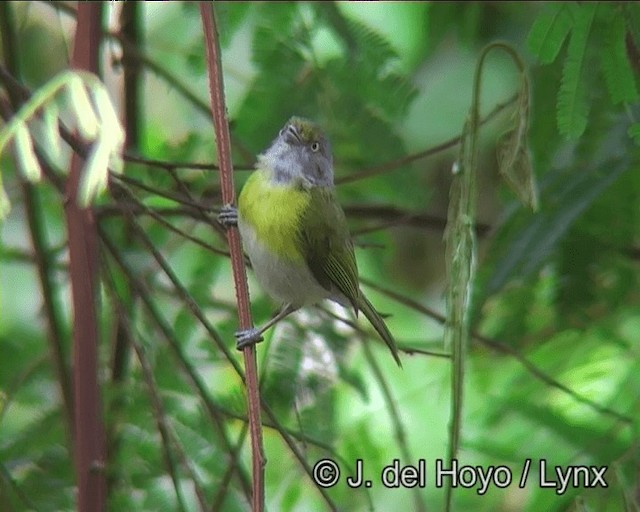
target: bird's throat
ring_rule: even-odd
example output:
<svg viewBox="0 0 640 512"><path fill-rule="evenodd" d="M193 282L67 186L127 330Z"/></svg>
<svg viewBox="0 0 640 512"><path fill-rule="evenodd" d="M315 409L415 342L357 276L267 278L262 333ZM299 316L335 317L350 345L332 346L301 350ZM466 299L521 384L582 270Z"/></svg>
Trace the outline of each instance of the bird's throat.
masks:
<svg viewBox="0 0 640 512"><path fill-rule="evenodd" d="M238 201L239 225L244 240L247 231L251 231L256 240L277 256L296 262L303 262L304 258L299 248L299 241L300 223L309 204L311 197L309 191L291 184L274 183L267 171L258 169L249 178L243 188Z"/></svg>

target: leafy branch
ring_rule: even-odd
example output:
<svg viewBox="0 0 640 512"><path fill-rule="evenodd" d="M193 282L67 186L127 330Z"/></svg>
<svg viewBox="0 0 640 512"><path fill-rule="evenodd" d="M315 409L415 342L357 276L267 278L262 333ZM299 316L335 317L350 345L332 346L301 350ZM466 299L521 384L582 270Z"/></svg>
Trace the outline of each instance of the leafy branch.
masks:
<svg viewBox="0 0 640 512"><path fill-rule="evenodd" d="M597 68L605 82L610 101L615 105L637 103L639 98L636 80L628 52L628 41L633 42L633 30L629 23L632 18L627 11L636 7L631 4L599 3L572 3L547 4L544 12L537 17L528 36L528 47L541 64L550 64L556 61L565 42L569 38L562 70L562 78L557 100L557 125L561 134L571 138L579 138L587 128L590 104L593 98L593 83L597 74L592 71ZM594 41L604 39L605 44L601 45Z"/></svg>

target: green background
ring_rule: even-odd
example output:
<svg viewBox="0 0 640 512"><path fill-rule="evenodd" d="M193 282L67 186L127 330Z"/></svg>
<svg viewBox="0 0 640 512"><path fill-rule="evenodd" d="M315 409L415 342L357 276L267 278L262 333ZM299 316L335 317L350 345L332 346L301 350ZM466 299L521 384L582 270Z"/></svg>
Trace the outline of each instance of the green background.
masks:
<svg viewBox="0 0 640 512"><path fill-rule="evenodd" d="M640 178L638 166L638 75L640 71L640 8L634 3L216 3L238 191L254 160L291 115L307 116L322 124L332 141L339 198L349 218L364 288L404 350L401 371L375 336L361 335L329 314L352 318L340 307L307 308L276 327L257 348L262 394L310 467L323 458L335 459L343 473L339 483L325 493L339 510L443 510L446 492L435 485L435 460L447 458L451 363L442 340L446 278L443 236L456 146L406 164L393 162L460 136L471 104L475 63L483 45L495 40L508 41L526 61L531 87L529 145L541 200L536 214L519 205L498 175L495 142L512 123L514 108L507 107L481 128L478 188L478 281L474 284L471 327L474 335L466 360L460 465L509 467L514 483L479 496L476 486L455 489L453 510L639 510L640 293ZM244 386L144 246L129 230L108 193L96 205L100 223L146 286L206 391L195 389L173 350L104 249L100 374L109 447L109 510L198 510L193 481L197 481L213 510L248 510L247 495L231 467L234 458L205 409L206 399L217 408L224 433L239 450L237 461L250 476L250 447L246 433ZM11 155L1 155L2 179L14 208L0 226L0 510L69 510L74 508L74 478L65 419L49 349L43 304L18 175ZM140 74L139 143L127 152L166 162L216 162L198 5L175 3L144 4L139 19L144 41L138 45ZM192 243L147 215L139 215L139 223L230 348L238 321L229 259ZM68 65L75 21L70 11L31 1L10 5L23 83L34 90ZM290 511L332 509L275 428L265 427L267 510ZM71 307L62 198L49 183L36 185L54 282L53 298L63 314L63 346L70 364ZM153 382L176 444L169 447L178 458L179 494L170 479L148 389L138 356L130 349L118 380L113 377L114 320L117 302L125 306L153 373ZM134 196L179 229L225 251L225 238L174 201L130 184ZM491 53L482 76L481 118L511 98L520 83L517 70L504 54ZM540 485L540 459L550 466L607 466L607 488L569 487L563 495ZM216 211L220 204L217 172L178 165L175 173L193 196ZM387 489L379 482L380 471L398 457L404 465L426 461L426 487ZM124 174L160 192L182 193L176 182L162 166L128 163ZM117 38L104 40L102 70L116 104L121 106L122 66ZM249 271L254 321L264 322L277 306L264 297ZM360 458L372 488L350 489L344 482ZM339 184L348 177L389 162L388 171ZM118 5L108 4L105 21L117 33ZM533 461L526 487L517 487L526 459ZM372 282L407 299L401 302L365 284Z"/></svg>

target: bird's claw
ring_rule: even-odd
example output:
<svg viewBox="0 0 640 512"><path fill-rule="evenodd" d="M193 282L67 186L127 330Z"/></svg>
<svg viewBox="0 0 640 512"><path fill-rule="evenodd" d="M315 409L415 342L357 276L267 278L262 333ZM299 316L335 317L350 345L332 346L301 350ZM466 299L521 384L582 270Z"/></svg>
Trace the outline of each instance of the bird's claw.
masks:
<svg viewBox="0 0 640 512"><path fill-rule="evenodd" d="M218 222L225 227L237 226L238 220L238 213L237 208L230 204L222 206L220 211L217 217Z"/></svg>
<svg viewBox="0 0 640 512"><path fill-rule="evenodd" d="M241 351L246 347L260 342L264 340L261 334L260 330L254 327L252 328L236 331L234 335L236 339L236 348Z"/></svg>

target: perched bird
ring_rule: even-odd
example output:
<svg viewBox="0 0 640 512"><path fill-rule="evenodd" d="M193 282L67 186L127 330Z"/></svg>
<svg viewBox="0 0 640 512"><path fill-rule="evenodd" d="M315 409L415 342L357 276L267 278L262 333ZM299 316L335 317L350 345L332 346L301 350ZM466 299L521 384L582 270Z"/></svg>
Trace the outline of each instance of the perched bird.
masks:
<svg viewBox="0 0 640 512"><path fill-rule="evenodd" d="M260 340L262 333L276 322L303 306L315 304L324 299L329 299L363 313L390 349L396 362L401 365L394 339L382 318L360 289L355 255L344 213L336 199L331 148L328 140L316 123L295 116L286 123L268 149L259 156L256 169L246 182L239 197L237 212L227 209L220 218L227 223L237 222L244 249L250 260L257 279L268 295L283 304L281 311L261 328L236 332L238 348Z"/></svg>

